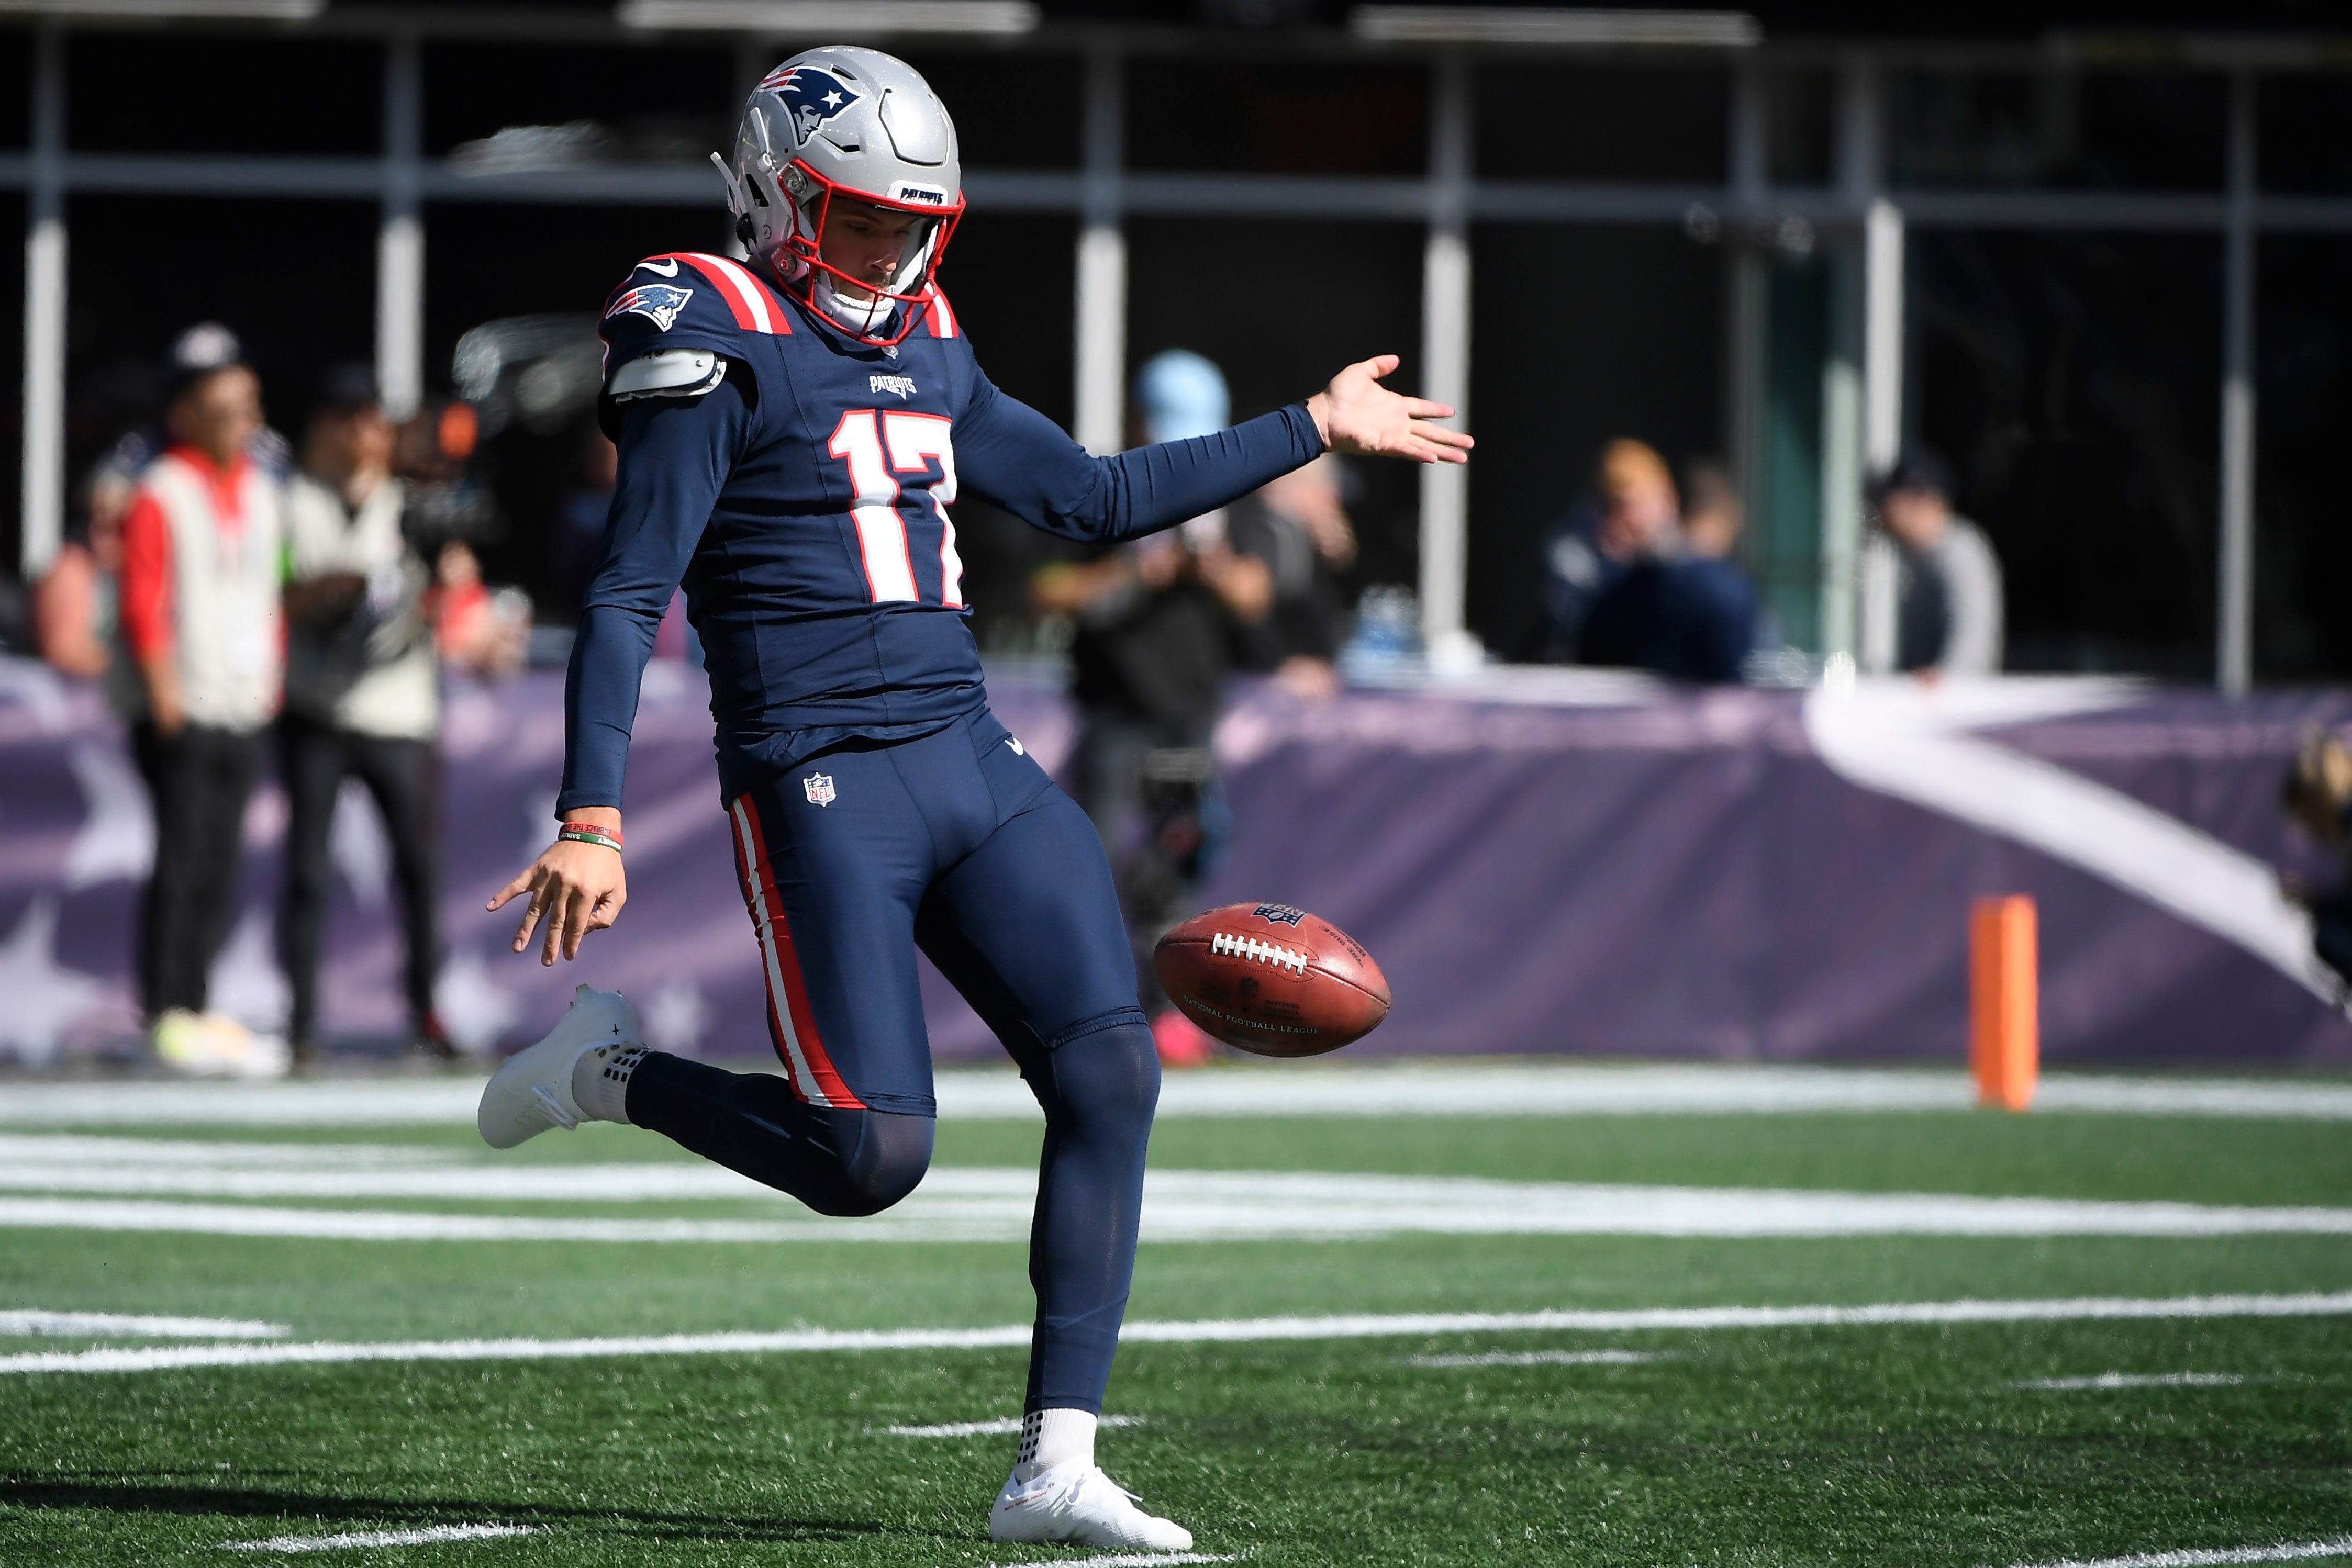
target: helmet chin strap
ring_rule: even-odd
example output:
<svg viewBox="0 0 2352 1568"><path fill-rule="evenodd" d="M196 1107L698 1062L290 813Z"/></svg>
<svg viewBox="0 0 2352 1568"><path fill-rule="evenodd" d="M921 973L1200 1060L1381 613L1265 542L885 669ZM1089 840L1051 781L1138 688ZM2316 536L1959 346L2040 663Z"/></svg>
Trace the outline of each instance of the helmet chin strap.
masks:
<svg viewBox="0 0 2352 1568"><path fill-rule="evenodd" d="M857 301L847 298L835 288L829 274L820 268L813 270L811 299L815 308L853 333L864 335L877 334L889 321L895 305L879 292L870 292L867 299Z"/></svg>

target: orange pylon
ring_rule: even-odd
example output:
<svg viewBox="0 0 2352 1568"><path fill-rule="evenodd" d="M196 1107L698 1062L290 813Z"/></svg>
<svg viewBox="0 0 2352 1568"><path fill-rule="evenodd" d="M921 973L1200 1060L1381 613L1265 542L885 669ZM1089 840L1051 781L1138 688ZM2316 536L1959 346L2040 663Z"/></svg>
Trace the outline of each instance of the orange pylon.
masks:
<svg viewBox="0 0 2352 1568"><path fill-rule="evenodd" d="M1977 899L1970 919L1971 1064L1979 1104L2020 1112L2028 1108L2035 1092L2039 1071L2037 920L2035 904L2030 896L2013 895Z"/></svg>

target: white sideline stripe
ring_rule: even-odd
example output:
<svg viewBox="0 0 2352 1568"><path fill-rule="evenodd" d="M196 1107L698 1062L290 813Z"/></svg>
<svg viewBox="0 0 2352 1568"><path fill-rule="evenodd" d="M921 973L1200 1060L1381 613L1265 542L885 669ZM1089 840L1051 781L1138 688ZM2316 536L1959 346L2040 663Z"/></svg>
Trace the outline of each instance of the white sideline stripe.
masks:
<svg viewBox="0 0 2352 1568"><path fill-rule="evenodd" d="M2227 1386L2242 1385L2246 1379L2240 1375L2186 1372L2168 1374L2132 1374L2114 1372L2087 1376L2025 1380L2011 1385L2017 1389L2034 1391L2080 1391L2170 1386Z"/></svg>
<svg viewBox="0 0 2352 1568"><path fill-rule="evenodd" d="M1526 1331L1594 1333L2057 1322L2352 1315L2352 1291L2158 1298L2089 1298L1764 1307L1750 1306L1553 1311L1510 1313L1371 1314L1126 1323L1121 1343L1219 1343L1407 1337ZM0 1374L132 1372L195 1367L389 1362L531 1360L615 1356L1005 1348L1029 1345L1033 1328L1025 1323L967 1329L750 1332L558 1340L513 1339L191 1346L0 1355Z"/></svg>
<svg viewBox="0 0 2352 1568"><path fill-rule="evenodd" d="M1552 1116L1583 1114L1786 1114L1968 1111L1974 1105L1973 1083L1962 1071L1729 1064L1635 1066L1518 1061L1220 1068L1170 1077L1161 1089L1159 1117ZM482 1082L222 1082L19 1083L0 1098L0 1124L17 1126L472 1126ZM2352 1083L2273 1079L2143 1078L2062 1073L2043 1077L2034 1103L2042 1112L2352 1121ZM1038 1120L1041 1114L1024 1082L1010 1071L958 1069L939 1073L936 1092L943 1120Z"/></svg>
<svg viewBox="0 0 2352 1568"><path fill-rule="evenodd" d="M523 1536L541 1532L534 1527L496 1524L435 1526L411 1530L350 1532L322 1536L283 1536L259 1541L222 1543L222 1550L291 1554L314 1552L434 1544L455 1542Z"/></svg>
<svg viewBox="0 0 2352 1568"><path fill-rule="evenodd" d="M15 1309L0 1311L0 1335L48 1336L277 1339L288 1337L292 1331L287 1325L254 1321L205 1318Z"/></svg>
<svg viewBox="0 0 2352 1568"><path fill-rule="evenodd" d="M2352 1534L2321 1542L2259 1547L2210 1550L2182 1550L2090 1560L2069 1560L2032 1564L2017 1564L2014 1568L2218 1568L2231 1564L2263 1563L2352 1554Z"/></svg>
<svg viewBox="0 0 2352 1568"><path fill-rule="evenodd" d="M561 1166L480 1165L336 1170L329 1155L316 1170L110 1165L59 1157L12 1162L0 1148L0 1193L95 1192L141 1197L23 1196L0 1203L0 1228L143 1231L373 1241L570 1241L611 1243L973 1242L1026 1240L1031 1228L1036 1174L1028 1167L947 1167L932 1171L910 1198L884 1214L859 1219L821 1219L741 1176L709 1165L641 1162ZM1152 1243L1266 1239L1348 1240L1411 1234L1790 1239L1904 1235L1992 1238L2119 1236L2180 1239L2292 1234L2352 1235L2352 1207L2263 1207L1934 1194L1648 1186L1335 1173L1156 1170L1146 1176L1140 1236ZM223 1197L426 1198L567 1202L576 1212L565 1216L308 1207L152 1199ZM577 1214L579 1205L703 1199L745 1200L782 1217L635 1218Z"/></svg>
<svg viewBox="0 0 2352 1568"><path fill-rule="evenodd" d="M1089 1568L1155 1568L1161 1564L1188 1564L1229 1563L1241 1560L1237 1555L1184 1552L1139 1552L1045 1560L1006 1565L1005 1568L1060 1568L1070 1563L1085 1563Z"/></svg>
<svg viewBox="0 0 2352 1568"><path fill-rule="evenodd" d="M928 1426L892 1426L885 1428L889 1435L910 1438L959 1438L971 1437L1018 1435L1024 1424L1022 1416L1005 1416L985 1420ZM1097 1417L1097 1427L1120 1427L1144 1425L1146 1416L1113 1415Z"/></svg>
<svg viewBox="0 0 2352 1568"><path fill-rule="evenodd" d="M1441 1354L1417 1355L1407 1358L1409 1364L1422 1367L1444 1368L1492 1365L1515 1366L1561 1364L1633 1364L1670 1359L1664 1353L1599 1350L1590 1351L1569 1351L1556 1350L1517 1353L1499 1352L1468 1354Z"/></svg>

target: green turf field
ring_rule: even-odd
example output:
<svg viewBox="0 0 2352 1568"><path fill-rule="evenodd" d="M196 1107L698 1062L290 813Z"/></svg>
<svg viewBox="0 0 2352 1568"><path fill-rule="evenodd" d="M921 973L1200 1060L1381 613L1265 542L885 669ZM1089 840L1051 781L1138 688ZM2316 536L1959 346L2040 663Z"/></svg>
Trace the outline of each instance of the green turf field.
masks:
<svg viewBox="0 0 2352 1568"><path fill-rule="evenodd" d="M1180 1328L1124 1350L1097 1454L1113 1476L1196 1532L1198 1554L1264 1563L1886 1564L1978 1568L2212 1550L2246 1561L2352 1562L2352 1306L2310 1300L2352 1290L2352 1122L2189 1116L1858 1113L1171 1119L1154 1140L1154 1177L1214 1208L1216 1172L1259 1172L1286 1205L1229 1239L1146 1240L1129 1322ZM889 1431L1016 1415L1024 1359L1019 1346L734 1350L81 1369L80 1352L373 1345L842 1330L1013 1329L1028 1316L1024 1245L999 1233L1037 1131L1010 1121L942 1124L934 1181L912 1202L991 1239L879 1230L848 1240L421 1239L225 1234L152 1217L173 1205L310 1221L581 1220L614 1225L794 1222L787 1200L690 1187L705 1170L646 1134L598 1126L495 1156L460 1126L10 1127L0 1106L0 1311L230 1320L231 1329L95 1327L18 1317L0 1349L0 1563L233 1563L222 1548L283 1539L492 1526L530 1532L321 1551L323 1562L442 1564L1025 1563L1085 1554L987 1543L984 1511L1011 1459L1009 1437L905 1437ZM1191 1324L1298 1316L2249 1297L2304 1303L2116 1319L1727 1326L1291 1329L1294 1337L1218 1340ZM1700 1189L1696 1220L1510 1228L1548 1204L1648 1214L1657 1188ZM1738 1234L1761 1188L1797 1207L1833 1197L1852 1235ZM1867 1204L1894 1194L1948 1194L1992 1234L1948 1234ZM499 1197L499 1180L587 1166L580 1196ZM1430 1190L1444 1201L1399 1232L1380 1229L1381 1196ZM1365 1205L1307 1172L1397 1177ZM2045 1228L2025 1198L2087 1200ZM1318 1206L1355 1215L1347 1235L1316 1234ZM2292 1559L2250 1550L2333 1542Z"/></svg>

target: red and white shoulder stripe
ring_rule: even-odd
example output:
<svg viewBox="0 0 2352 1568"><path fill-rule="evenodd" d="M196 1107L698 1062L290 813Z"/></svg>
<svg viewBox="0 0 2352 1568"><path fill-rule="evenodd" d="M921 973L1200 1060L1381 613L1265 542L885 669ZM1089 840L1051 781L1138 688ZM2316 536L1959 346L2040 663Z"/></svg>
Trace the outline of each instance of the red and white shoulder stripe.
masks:
<svg viewBox="0 0 2352 1568"><path fill-rule="evenodd" d="M790 335L792 329L787 313L777 295L743 266L728 258L702 253L671 253L653 259L685 264L709 282L727 304L739 329L772 335Z"/></svg>
<svg viewBox="0 0 2352 1568"><path fill-rule="evenodd" d="M950 340L959 335L956 318L942 291L934 284L929 288L929 298L925 309L926 320L932 337Z"/></svg>

